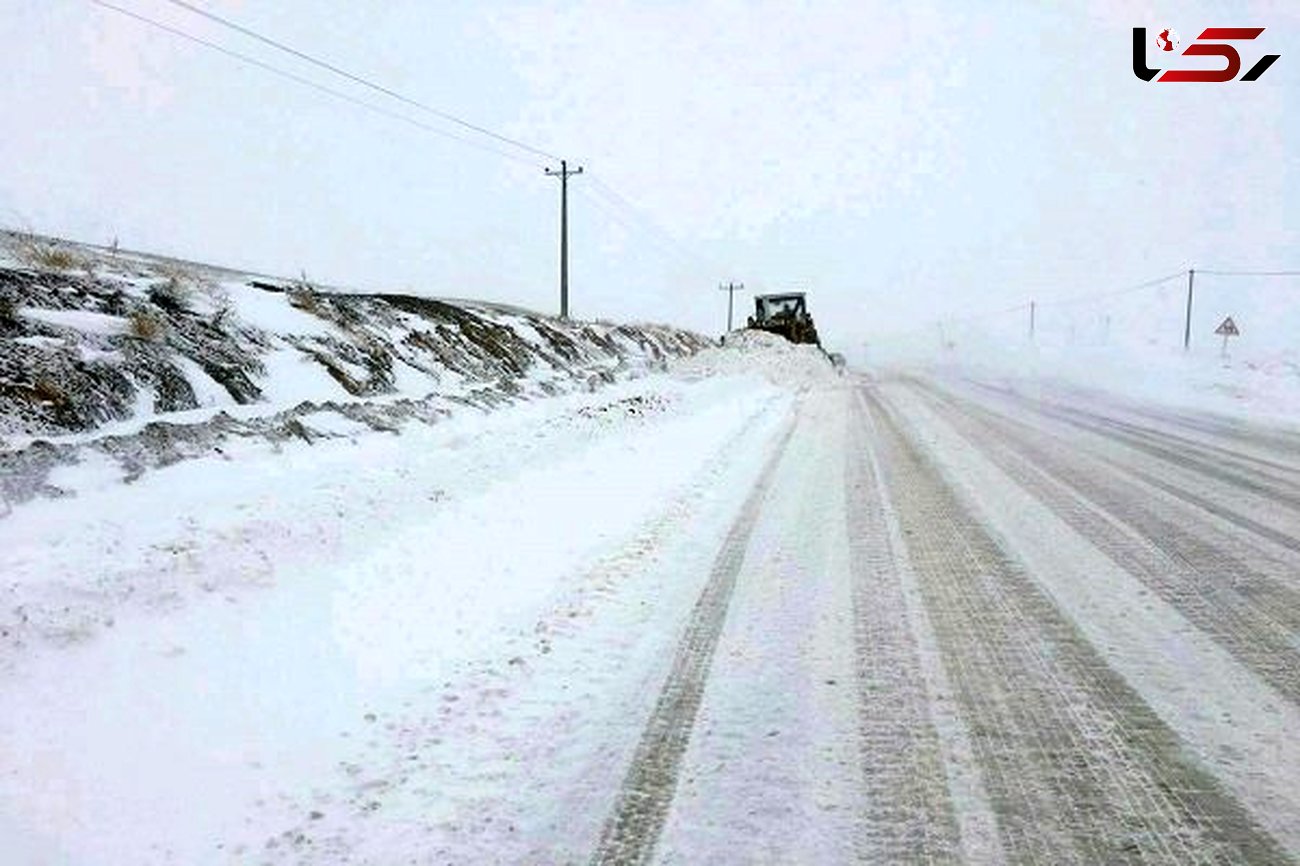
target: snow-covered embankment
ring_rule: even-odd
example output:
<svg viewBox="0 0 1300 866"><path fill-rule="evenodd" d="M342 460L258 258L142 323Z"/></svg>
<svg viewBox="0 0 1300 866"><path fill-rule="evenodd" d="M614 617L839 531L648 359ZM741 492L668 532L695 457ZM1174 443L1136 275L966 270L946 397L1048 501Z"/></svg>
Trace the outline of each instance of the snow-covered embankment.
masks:
<svg viewBox="0 0 1300 866"><path fill-rule="evenodd" d="M434 422L465 408L487 409L556 394L589 390L662 368L668 359L696 351L708 342L697 334L662 326L566 321L500 305L443 301L402 294L360 294L324 291L304 280L284 281L191 264L64 245L49 247L28 239L0 255L0 511L36 496L63 496L105 479L134 478L152 466L292 439L311 441L374 429L395 431L411 420Z"/></svg>
<svg viewBox="0 0 1300 866"><path fill-rule="evenodd" d="M477 309L468 314L528 353L527 373L508 381L484 377L453 394L345 396L284 410L268 399L207 418L151 420L137 432L70 434L52 446L81 462L55 465L42 483L76 495L29 497L0 522L0 667L8 710L0 720L0 833L14 862L184 863L270 861L338 862L350 855L388 863L419 851L461 862L501 859L529 862L585 837L556 818L576 805L554 799L556 786L593 799L587 810L597 822L606 796L584 774L620 771L600 750L621 746L588 734L639 708L663 661L654 636L670 634L691 607L698 581L791 410L794 389L831 374L823 358L782 348L707 349L679 362L667 356L696 344L678 332L537 322L508 311ZM123 481L122 463L105 442L174 443L190 428L218 438ZM260 349L267 368L322 365L280 330ZM475 356L463 322L429 328L482 363L514 364L515 354ZM250 288L280 316L306 315L281 294ZM339 308L378 316L390 301L338 299ZM420 314L396 312L408 328L387 338L398 354ZM295 436L264 435L260 425L301 425ZM481 823L494 816L516 827L510 833ZM602 683L600 701L574 694Z"/></svg>

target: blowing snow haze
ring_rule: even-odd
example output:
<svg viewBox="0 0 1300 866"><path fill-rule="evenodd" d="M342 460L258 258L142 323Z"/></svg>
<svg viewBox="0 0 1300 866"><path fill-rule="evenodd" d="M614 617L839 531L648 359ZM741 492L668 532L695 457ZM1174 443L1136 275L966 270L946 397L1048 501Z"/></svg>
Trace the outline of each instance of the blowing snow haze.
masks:
<svg viewBox="0 0 1300 866"><path fill-rule="evenodd" d="M1122 286L1194 265L1249 268L1293 263L1297 226L1295 63L1286 53L1300 34L1300 13L1288 3L1187 3L1172 11L1125 3L1062 4L1060 8L949 3L498 4L214 2L199 6L414 99L588 168L571 186L571 279L577 316L666 321L716 334L726 316L718 281L742 279L749 290L805 290L830 344L849 346L952 316ZM396 102L163 0L122 0L121 7L347 94L524 159L512 161L349 104L90 2L9 0L0 28L8 85L0 96L6 132L0 144L0 215L12 226L286 275L307 274L334 284L504 301L546 311L556 305L557 184L541 174L552 162ZM1149 86L1132 75L1129 50L1131 28L1192 30L1221 21L1266 26L1261 42L1284 59L1252 85Z"/></svg>
<svg viewBox="0 0 1300 866"><path fill-rule="evenodd" d="M924 2L345 2L328 0L0 0L0 750L0 862L5 866L636 864L1300 864L1300 119L1300 3Z"/></svg>

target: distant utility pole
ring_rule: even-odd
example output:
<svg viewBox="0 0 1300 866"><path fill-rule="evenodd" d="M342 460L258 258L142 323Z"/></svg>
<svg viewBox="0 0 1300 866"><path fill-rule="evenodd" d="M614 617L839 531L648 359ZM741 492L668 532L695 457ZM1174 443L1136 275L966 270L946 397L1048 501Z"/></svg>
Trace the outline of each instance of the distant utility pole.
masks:
<svg viewBox="0 0 1300 866"><path fill-rule="evenodd" d="M1189 269L1188 274L1188 283L1184 338L1184 350L1187 351L1190 346L1190 338L1193 297L1194 269Z"/></svg>
<svg viewBox="0 0 1300 866"><path fill-rule="evenodd" d="M567 183L569 176L581 174L584 168L580 167L573 170L567 169L567 160L561 160L561 166L560 170L545 169L546 175L559 177L561 181L561 219L560 242L560 316L564 319L568 319L568 254L567 231Z"/></svg>
<svg viewBox="0 0 1300 866"><path fill-rule="evenodd" d="M737 291L743 291L744 287L743 283L728 282L726 285L720 285L719 290L728 292L727 326L726 333L732 332L733 312L733 305L734 293Z"/></svg>
<svg viewBox="0 0 1300 866"><path fill-rule="evenodd" d="M1031 301L1029 305L1029 338L1032 343L1035 338L1036 316L1036 301Z"/></svg>

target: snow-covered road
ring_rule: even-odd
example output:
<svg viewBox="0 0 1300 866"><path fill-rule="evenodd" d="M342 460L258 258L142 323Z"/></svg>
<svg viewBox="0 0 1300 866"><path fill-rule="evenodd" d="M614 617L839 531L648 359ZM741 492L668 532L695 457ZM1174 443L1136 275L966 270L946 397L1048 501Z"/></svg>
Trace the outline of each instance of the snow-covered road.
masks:
<svg viewBox="0 0 1300 866"><path fill-rule="evenodd" d="M0 522L4 641L0 641L0 833L9 863L135 864L150 863L1282 863L1300 860L1300 435L1055 390L1027 394L966 381L824 376L776 387L755 377L655 377L414 431L197 461L84 491L77 501L34 501Z"/></svg>

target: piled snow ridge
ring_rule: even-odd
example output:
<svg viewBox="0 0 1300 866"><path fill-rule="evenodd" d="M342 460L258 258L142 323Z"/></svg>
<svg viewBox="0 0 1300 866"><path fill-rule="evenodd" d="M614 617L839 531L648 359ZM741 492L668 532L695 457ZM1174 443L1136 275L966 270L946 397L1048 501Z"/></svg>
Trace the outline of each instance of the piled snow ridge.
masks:
<svg viewBox="0 0 1300 866"><path fill-rule="evenodd" d="M447 301L402 294L362 294L328 291L303 281L286 281L167 259L0 233L0 502L16 503L38 495L60 495L44 480L57 465L108 456L132 478L144 469L216 451L233 436L272 440L334 437L340 415L350 428L396 430L409 420L432 422L465 405L485 409L546 396L588 390L664 368L668 359L693 353L709 343L697 334L669 327L561 320L516 308L471 301Z"/></svg>
<svg viewBox="0 0 1300 866"><path fill-rule="evenodd" d="M825 353L818 346L793 344L780 336L757 330L737 330L726 336L723 345L705 349L688 357L676 359L669 363L670 372L689 378L721 375L759 375L778 386L798 390L835 383L838 379L838 374Z"/></svg>

